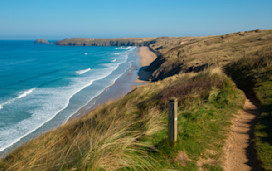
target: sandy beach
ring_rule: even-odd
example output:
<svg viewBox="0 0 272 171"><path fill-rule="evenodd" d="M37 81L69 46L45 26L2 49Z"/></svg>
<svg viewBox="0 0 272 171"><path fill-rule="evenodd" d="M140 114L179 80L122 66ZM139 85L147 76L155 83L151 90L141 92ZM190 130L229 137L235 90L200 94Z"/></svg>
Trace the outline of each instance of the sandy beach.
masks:
<svg viewBox="0 0 272 171"><path fill-rule="evenodd" d="M141 67L149 66L156 58L156 54L150 51L148 47L144 46L143 47L139 47L138 52L139 57L140 55L140 63Z"/></svg>
<svg viewBox="0 0 272 171"><path fill-rule="evenodd" d="M146 71L146 69L156 58L156 57L155 53L151 52L148 47L143 46L145 47L139 47L137 53L140 58L140 60L139 64L135 63L132 67L132 70L124 75L117 79L116 82L100 95L93 100L84 107L83 107L75 114L68 120L71 120L83 116L87 114L98 106L103 104L110 100L115 100L124 96L137 86L145 84L149 82L149 77L151 74L150 72ZM139 70L138 74L137 70Z"/></svg>
<svg viewBox="0 0 272 171"><path fill-rule="evenodd" d="M138 75L134 83L142 83L149 82L149 78L151 74L150 72L146 71L146 69L156 58L156 54L150 51L148 47L144 46L143 47L139 47L138 52L137 52L140 57L140 63L141 67L139 71Z"/></svg>

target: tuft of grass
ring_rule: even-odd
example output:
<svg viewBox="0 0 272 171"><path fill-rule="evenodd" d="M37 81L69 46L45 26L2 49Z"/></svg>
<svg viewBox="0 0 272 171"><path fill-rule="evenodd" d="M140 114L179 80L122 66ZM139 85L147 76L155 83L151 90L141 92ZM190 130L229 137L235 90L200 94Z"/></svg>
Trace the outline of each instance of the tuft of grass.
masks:
<svg viewBox="0 0 272 171"><path fill-rule="evenodd" d="M258 118L257 123L254 129L255 139L255 146L257 153L258 159L262 162L262 167L266 170L272 170L272 48L268 47L256 52L226 66L227 73L231 76L238 86L245 91L259 102L261 110L261 114Z"/></svg>
<svg viewBox="0 0 272 171"><path fill-rule="evenodd" d="M151 170L174 169L196 170L200 167L212 170L216 170L221 169L220 165L221 163L220 158L229 121L232 116L243 104L244 98L241 92L236 88L234 83L222 73L214 70L210 70L195 74L180 74L155 83L148 84L137 88L119 100L109 102L97 108L87 115L74 121L68 123L37 138L14 150L1 160L0 165L5 170L117 170ZM165 105L169 96L173 96L173 94L179 98L180 102L178 111L179 115L178 125L178 140L175 146L170 146L167 140L167 124L168 114ZM178 156L182 153L186 158L182 159Z"/></svg>

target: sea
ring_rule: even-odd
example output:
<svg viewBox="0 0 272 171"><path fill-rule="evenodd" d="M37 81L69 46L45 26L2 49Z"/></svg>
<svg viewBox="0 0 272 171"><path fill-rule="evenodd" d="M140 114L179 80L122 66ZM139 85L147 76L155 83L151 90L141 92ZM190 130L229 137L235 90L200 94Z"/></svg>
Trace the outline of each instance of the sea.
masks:
<svg viewBox="0 0 272 171"><path fill-rule="evenodd" d="M80 46L58 46L55 44L34 44L34 41L17 41L1 40L0 43L0 156L29 140L49 130L57 127L66 122L71 117L77 113L81 108L87 105L94 104L94 100L100 95L108 89L121 77L139 66L139 58L136 47L102 47Z"/></svg>

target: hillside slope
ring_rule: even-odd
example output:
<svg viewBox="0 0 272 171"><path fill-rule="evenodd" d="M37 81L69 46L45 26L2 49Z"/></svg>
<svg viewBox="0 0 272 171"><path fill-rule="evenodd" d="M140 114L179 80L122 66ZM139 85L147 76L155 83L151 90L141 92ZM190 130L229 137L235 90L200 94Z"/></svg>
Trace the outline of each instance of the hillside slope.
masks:
<svg viewBox="0 0 272 171"><path fill-rule="evenodd" d="M234 83L222 73L217 70L212 70L194 74L182 74L154 83L149 84L139 87L124 97L119 100L110 102L97 108L86 116L66 124L37 138L18 148L9 154L0 162L0 166L6 170L108 170L149 170L172 169L180 169L197 170L199 167L209 169L220 169L221 162L220 157L230 119L237 110L242 107L244 100L243 94L236 88ZM168 100L172 95L179 99L178 141L174 147L169 146L167 139L167 106Z"/></svg>
<svg viewBox="0 0 272 171"><path fill-rule="evenodd" d="M261 113L253 124L254 130L254 142L252 145L256 151L257 159L261 162L262 166L265 170L272 170L272 47L270 47L249 55L245 57L226 66L226 71L232 78L235 81L239 88L243 89L247 94L257 105L261 111Z"/></svg>
<svg viewBox="0 0 272 171"><path fill-rule="evenodd" d="M272 30L256 30L252 31L242 32L236 33L223 35L219 36L197 37L171 38L160 38L156 40L154 44L150 44L150 48L158 54L158 58L149 66L149 71L153 72L152 77L152 81L160 80L178 73L198 72L210 66L223 66L228 63L238 59L247 55L248 54L254 53L268 47L272 47Z"/></svg>
<svg viewBox="0 0 272 171"><path fill-rule="evenodd" d="M150 50L156 53L158 57L150 66L148 70L152 72L151 80L154 81L163 79L178 73L198 72L210 66L223 66L231 61L236 60L246 55L260 50L264 48L272 46L272 30L254 30L252 31L247 31L217 36L195 37L169 37L147 38L133 38L111 39L96 39L78 38L61 40L57 42L57 45L91 46L149 46Z"/></svg>
<svg viewBox="0 0 272 171"><path fill-rule="evenodd" d="M74 121L68 123L39 137L16 149L0 161L0 168L7 170L148 170L175 169L196 170L200 169L213 170L222 170L222 152L231 120L240 108L241 109L245 100L244 93L236 87L236 85L259 102L262 113L259 117L254 130L255 137L250 137L255 150L263 168L271 171L271 94L271 78L272 30L255 30L219 36L197 37L183 37L171 38L167 37L140 39L101 39L97 40L89 39L67 39L59 42L60 45L107 46L147 46L159 56L147 69L152 72L151 80L156 82L139 87L117 101L113 101L99 107L87 115ZM168 99L173 96L178 97L179 101L178 140L174 147L169 145L167 139L167 107ZM226 73L233 79L236 84L218 69L211 69L218 66L223 68Z"/></svg>

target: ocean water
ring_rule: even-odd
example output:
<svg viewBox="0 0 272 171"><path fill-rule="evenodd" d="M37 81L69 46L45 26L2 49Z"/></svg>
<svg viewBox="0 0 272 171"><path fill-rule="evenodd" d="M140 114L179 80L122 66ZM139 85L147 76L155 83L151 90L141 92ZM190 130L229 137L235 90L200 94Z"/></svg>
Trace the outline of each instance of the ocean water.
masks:
<svg viewBox="0 0 272 171"><path fill-rule="evenodd" d="M58 126L65 122L82 107L89 103L93 100L109 87L120 77L124 74L132 70L133 65L138 65L139 59L136 53L137 47L90 47L86 46L82 47L72 46L58 46L54 44L34 44L33 41L0 41L0 154L3 154L10 149L21 144L21 143L42 133Z"/></svg>

